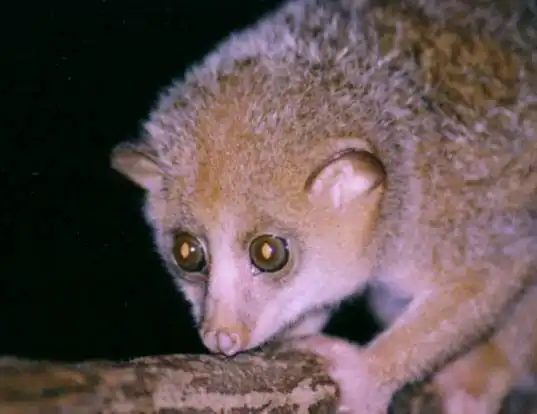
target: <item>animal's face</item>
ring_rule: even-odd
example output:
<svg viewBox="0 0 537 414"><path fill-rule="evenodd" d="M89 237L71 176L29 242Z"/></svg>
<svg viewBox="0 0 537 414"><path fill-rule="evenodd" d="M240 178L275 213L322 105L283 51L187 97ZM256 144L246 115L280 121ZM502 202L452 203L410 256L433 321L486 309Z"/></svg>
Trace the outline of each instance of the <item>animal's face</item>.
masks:
<svg viewBox="0 0 537 414"><path fill-rule="evenodd" d="M305 207L294 215L286 213L285 209L262 209L258 205L212 206L219 210L205 216L202 208L191 207L189 218L168 230L165 255L180 286L192 303L204 342L210 350L232 353L258 345L293 324L305 313L327 305L333 305L355 291L367 273L367 263L360 261L362 250L368 239L373 212L365 205L361 212L358 208L353 218L347 215L346 220L328 212ZM273 201L285 205L285 200ZM352 219L360 223L349 224Z"/></svg>
<svg viewBox="0 0 537 414"><path fill-rule="evenodd" d="M370 264L365 250L371 239L382 191L380 167L369 153L351 150L338 155L320 168L314 169L301 186L302 190L292 197L283 191L270 197L256 197L257 191L248 188L234 191L220 183L207 182L203 189L181 196L171 189L148 195L147 216L154 227L157 246L169 269L189 301L205 345L212 351L231 354L257 346L288 329L308 313L339 302L355 292L367 279ZM204 192L212 185L220 186L219 199L206 198Z"/></svg>
<svg viewBox="0 0 537 414"><path fill-rule="evenodd" d="M230 355L257 346L289 329L307 314L337 303L356 292L368 277L370 261L366 251L371 240L385 179L384 169L365 141L358 139L303 139L305 134L324 134L319 130L300 129L288 119L304 121L297 113L298 104L284 117L271 110L270 103L259 103L254 107L235 93L235 100L213 100L197 112L195 124L188 130L183 126L167 132L167 142L182 141L171 153L172 143L159 150L123 145L114 150L114 167L147 190L146 216L154 231L157 247L167 266L192 306L192 311L205 345L212 351ZM164 140L155 129L148 143ZM263 115L263 110L275 115Z"/></svg>

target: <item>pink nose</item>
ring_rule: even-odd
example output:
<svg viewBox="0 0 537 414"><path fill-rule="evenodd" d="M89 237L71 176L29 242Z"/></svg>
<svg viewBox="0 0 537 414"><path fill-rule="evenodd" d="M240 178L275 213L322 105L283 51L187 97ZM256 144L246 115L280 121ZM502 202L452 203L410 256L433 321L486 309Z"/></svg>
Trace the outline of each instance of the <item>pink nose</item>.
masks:
<svg viewBox="0 0 537 414"><path fill-rule="evenodd" d="M229 332L225 330L213 330L207 331L203 334L203 341L206 347L210 350L214 352L222 353L228 356L232 356L241 350L241 339L239 334L235 332Z"/></svg>

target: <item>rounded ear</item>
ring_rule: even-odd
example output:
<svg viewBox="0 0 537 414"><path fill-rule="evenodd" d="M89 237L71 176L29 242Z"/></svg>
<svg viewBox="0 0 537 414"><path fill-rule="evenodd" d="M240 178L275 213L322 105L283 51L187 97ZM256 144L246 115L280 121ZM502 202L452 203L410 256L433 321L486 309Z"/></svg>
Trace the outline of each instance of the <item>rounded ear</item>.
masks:
<svg viewBox="0 0 537 414"><path fill-rule="evenodd" d="M156 158L149 153L148 149L136 145L131 143L121 143L112 150L111 157L111 167L141 187L148 191L156 191L161 188L163 178L165 174L160 167Z"/></svg>
<svg viewBox="0 0 537 414"><path fill-rule="evenodd" d="M349 149L339 153L325 162L313 171L305 182L305 189L312 200L320 198L328 199L334 208L340 208L349 202L357 198L368 194L386 180L386 173L381 161L373 154L366 150Z"/></svg>

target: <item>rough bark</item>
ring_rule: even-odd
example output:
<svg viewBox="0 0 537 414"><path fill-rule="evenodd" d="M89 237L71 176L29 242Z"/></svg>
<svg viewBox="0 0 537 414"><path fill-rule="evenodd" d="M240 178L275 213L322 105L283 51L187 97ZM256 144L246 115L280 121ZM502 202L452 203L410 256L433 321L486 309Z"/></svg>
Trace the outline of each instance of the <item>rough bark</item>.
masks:
<svg viewBox="0 0 537 414"><path fill-rule="evenodd" d="M334 413L337 396L337 388L324 371L321 361L312 356L294 352L259 352L230 359L206 355L182 355L147 357L121 363L98 361L68 364L7 358L0 359L0 412L4 414L101 413L234 413ZM440 414L438 399L428 385L413 385L403 389L395 397L390 411L394 414ZM502 414L537 413L535 396L516 394L509 399Z"/></svg>
<svg viewBox="0 0 537 414"><path fill-rule="evenodd" d="M241 355L231 360L222 357L203 355L182 355L146 357L122 363L98 361L75 364L64 364L39 361L26 361L10 358L3 359L0 363L0 412L7 414L24 413L231 413L305 413L310 412L333 413L337 388L323 371L322 366L315 357L294 353Z"/></svg>

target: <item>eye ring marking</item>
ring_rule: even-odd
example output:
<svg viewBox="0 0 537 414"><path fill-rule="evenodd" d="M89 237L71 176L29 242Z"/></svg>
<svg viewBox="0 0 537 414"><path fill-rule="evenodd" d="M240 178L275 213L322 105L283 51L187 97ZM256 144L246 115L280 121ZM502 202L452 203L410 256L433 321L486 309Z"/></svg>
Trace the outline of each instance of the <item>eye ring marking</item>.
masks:
<svg viewBox="0 0 537 414"><path fill-rule="evenodd" d="M250 260L255 269L267 273L274 273L284 268L289 263L289 249L287 239L269 234L257 236L250 244L249 250Z"/></svg>
<svg viewBox="0 0 537 414"><path fill-rule="evenodd" d="M204 245L200 239L187 232L181 232L174 235L172 254L175 262L179 268L188 273L199 273L205 271L207 264L207 257Z"/></svg>

